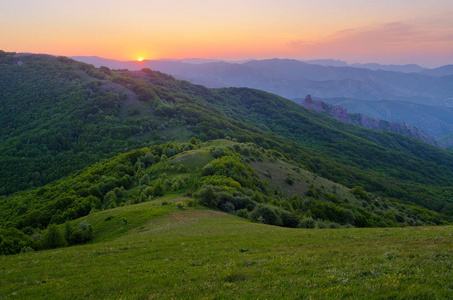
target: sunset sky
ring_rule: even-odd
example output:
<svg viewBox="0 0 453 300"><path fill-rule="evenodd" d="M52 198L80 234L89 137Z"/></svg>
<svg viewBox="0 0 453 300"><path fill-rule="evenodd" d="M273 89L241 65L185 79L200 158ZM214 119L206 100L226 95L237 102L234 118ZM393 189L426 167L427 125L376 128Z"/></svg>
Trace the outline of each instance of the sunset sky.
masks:
<svg viewBox="0 0 453 300"><path fill-rule="evenodd" d="M359 62L372 62L401 64L416 63L430 68L453 63L453 0L382 0L378 1L358 0L235 0L221 1L167 0L163 1L143 0L68 0L64 1L50 0L0 0L0 49L6 51L44 53L70 56L91 55L120 60L175 58L190 58L194 57L236 60L251 58L261 59L270 58L318 59L323 58L341 59L350 63Z"/></svg>

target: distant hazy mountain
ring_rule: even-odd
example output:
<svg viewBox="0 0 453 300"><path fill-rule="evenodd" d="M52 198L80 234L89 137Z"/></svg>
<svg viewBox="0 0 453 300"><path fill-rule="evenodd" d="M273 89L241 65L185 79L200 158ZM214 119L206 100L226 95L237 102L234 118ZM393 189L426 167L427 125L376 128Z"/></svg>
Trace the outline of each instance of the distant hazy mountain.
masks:
<svg viewBox="0 0 453 300"><path fill-rule="evenodd" d="M76 57L75 59L92 64L98 67L103 65L113 69L120 69L139 70L143 68L148 68L166 73L180 79L214 88L225 87L246 87L258 89L291 99L299 98L310 93L314 98L325 99L331 98L356 99L377 102L368 104L364 102L360 104L341 104L353 112L363 113L372 117L389 121L396 121L410 124L424 131L436 139L453 133L453 122L450 118L452 110L440 107L453 107L453 75L448 75L453 66L447 66L430 70L423 70L418 73L403 73L418 70L422 67L416 65L398 66L384 66L376 64L366 64L361 67L333 66L322 66L318 64L332 64L341 65L345 62L330 60L317 60L305 62L287 59L254 60L239 64L226 62L189 63L177 60L173 61L158 60L121 62L94 57ZM395 68L399 71L370 70L363 67L385 68ZM439 118L447 111L449 116ZM393 103L382 108L383 103ZM391 102L381 102L387 99Z"/></svg>
<svg viewBox="0 0 453 300"><path fill-rule="evenodd" d="M378 70L372 70L355 67L344 67L324 66L288 59L253 60L241 64L224 62L213 62L193 64L181 61L155 60L121 62L95 57L75 57L75 59L92 64L98 67L103 65L115 69L139 70L143 68L148 68L170 74L179 79L187 80L193 83L205 85L209 87L247 87L259 89L291 99L300 97L307 94L321 98L333 98L340 97L367 100L400 100L424 104L444 106L453 106L453 77L443 77L431 76L420 73L408 73ZM321 59L320 63L327 63L333 61ZM407 68L418 68L410 64Z"/></svg>
<svg viewBox="0 0 453 300"><path fill-rule="evenodd" d="M331 59L317 59L313 60L307 60L301 61L308 64L312 64L324 66L344 67L348 66L348 63L344 61Z"/></svg>
<svg viewBox="0 0 453 300"><path fill-rule="evenodd" d="M187 58L185 59L167 59L153 60L156 61L169 61L186 63L193 64L203 64L208 63L223 62L230 63L241 64L247 62L252 61L255 59L237 60L231 61L215 59L192 58Z"/></svg>
<svg viewBox="0 0 453 300"><path fill-rule="evenodd" d="M110 59L108 59L96 56L73 56L72 59L86 63L91 64L98 68L101 66L106 66L112 69L121 69L128 68L132 62L130 61L127 62Z"/></svg>
<svg viewBox="0 0 453 300"><path fill-rule="evenodd" d="M383 65L375 63L369 63L363 64L359 63L355 63L350 65L352 67L363 68L373 70L380 70L397 72L410 73L417 73L421 72L425 70L426 69L416 64L398 65Z"/></svg>
<svg viewBox="0 0 453 300"><path fill-rule="evenodd" d="M453 75L453 65L447 65L438 68L432 69L427 69L422 71L423 74L434 76L442 76Z"/></svg>

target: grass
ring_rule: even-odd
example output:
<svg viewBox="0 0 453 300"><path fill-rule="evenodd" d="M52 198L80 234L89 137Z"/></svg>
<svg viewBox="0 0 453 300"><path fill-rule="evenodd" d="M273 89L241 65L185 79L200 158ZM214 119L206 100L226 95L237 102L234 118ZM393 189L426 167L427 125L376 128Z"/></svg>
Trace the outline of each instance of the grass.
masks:
<svg viewBox="0 0 453 300"><path fill-rule="evenodd" d="M96 213L87 217L94 227L98 236L92 244L0 257L0 298L13 297L31 299L99 299L103 298L146 299L215 299L243 298L248 299L334 299L339 298L396 299L449 299L453 293L453 227L315 230L291 229L251 223L244 219L223 213L199 208L180 210L174 204L162 205L158 202L148 202ZM171 203L185 199L163 199ZM129 220L126 225L122 218Z"/></svg>
<svg viewBox="0 0 453 300"><path fill-rule="evenodd" d="M325 192L333 193L342 199L346 199L349 201L354 201L354 198L346 187L340 185L316 175L297 166L279 159L279 160L272 161L265 159L266 160L250 162L250 165L255 171L258 177L262 180L266 180L269 184L270 190L277 190L282 192L285 196L289 197L295 195L305 194L309 189L311 185L320 188ZM294 184L290 185L285 180L289 177L294 180Z"/></svg>

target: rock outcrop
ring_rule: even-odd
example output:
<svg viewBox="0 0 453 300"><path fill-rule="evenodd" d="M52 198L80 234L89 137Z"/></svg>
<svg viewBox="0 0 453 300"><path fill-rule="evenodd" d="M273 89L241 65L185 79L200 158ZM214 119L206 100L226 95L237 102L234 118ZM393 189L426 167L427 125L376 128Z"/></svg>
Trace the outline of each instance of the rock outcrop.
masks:
<svg viewBox="0 0 453 300"><path fill-rule="evenodd" d="M312 95L307 95L304 101L302 101L301 105L307 108L315 110L321 112L326 113L337 119L347 123L351 123L352 125L352 122L348 114L347 109L342 107L343 106L334 106L329 104L322 101L314 101L311 96Z"/></svg>
<svg viewBox="0 0 453 300"><path fill-rule="evenodd" d="M447 148L438 142L437 142L423 131L403 122L394 122L376 119L366 115L357 113L348 114L347 109L340 106L336 106L317 100L312 99L311 95L307 95L304 100L300 104L306 108L312 109L324 113L328 114L338 120L366 128L379 130L392 132L416 138L429 144L442 148Z"/></svg>

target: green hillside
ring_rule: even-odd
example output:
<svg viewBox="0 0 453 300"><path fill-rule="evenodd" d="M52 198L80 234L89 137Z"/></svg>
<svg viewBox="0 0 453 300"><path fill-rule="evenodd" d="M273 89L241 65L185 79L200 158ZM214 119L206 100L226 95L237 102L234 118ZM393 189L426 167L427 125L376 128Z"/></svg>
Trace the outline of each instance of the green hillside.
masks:
<svg viewBox="0 0 453 300"><path fill-rule="evenodd" d="M87 242L93 237L91 231L86 231L88 224L74 238L70 232L65 241L49 244L44 237L51 233L52 224L62 224L98 212L145 202L162 201L162 197L191 197L187 205L194 206L199 204L232 213L255 222L293 228L387 227L448 224L449 217L423 208L380 197L366 192L360 187L349 189L305 170L287 156L273 150L267 150L250 143L246 144L225 140L217 140L201 144L193 138L187 143L169 143L133 150L96 164L56 182L34 190L17 193L4 198L0 204L0 234L0 254L14 254L29 248L37 250Z"/></svg>
<svg viewBox="0 0 453 300"><path fill-rule="evenodd" d="M146 74L123 72L113 73L106 68L96 69L92 66L76 62L62 57L58 58L40 55L16 55L0 53L0 126L0 159L2 167L0 171L0 195L43 185L113 155L154 143L161 143L168 140L187 141L195 130L201 134L201 122L207 121L214 125L213 129L218 131L223 130L233 135L252 137L257 136L253 131L259 131L262 137L264 132L246 124L234 124L202 99L187 96L178 85L186 85L164 74L150 72ZM176 101L186 101L181 113L173 109ZM283 139L273 135L263 139L283 143ZM143 79L152 80L152 84Z"/></svg>
<svg viewBox="0 0 453 300"><path fill-rule="evenodd" d="M85 215L93 209L104 209L111 206L144 201L139 185L141 179L138 167L143 171L149 164L181 153L201 141L227 138L244 143L254 143L252 148L285 158L303 174L309 172L354 190L358 196L370 202L362 205L362 210L382 217L366 216L365 226L378 226L381 221L390 226L398 224L439 224L450 220L453 213L453 189L450 185L453 179L453 154L404 136L365 129L343 123L323 114L308 110L286 99L253 89L211 89L176 80L170 76L147 69L134 72L123 70L113 71L105 67L97 68L62 57L15 54L0 52L0 97L1 101L0 160L2 167L0 171L0 205L4 208L1 221L6 227L44 227L53 222L59 223ZM279 205L279 197L330 194L325 191L316 191L316 179L309 179L311 175L296 177L300 182L313 180L311 189L301 184L294 188L294 170L284 175L288 189L268 177L277 168L251 161L247 153L234 151L236 156L229 162L237 174L226 174L214 169L241 186L270 198L262 201ZM176 180L178 184L165 189L177 191L177 186L191 187L196 184L219 185L234 188L236 184L222 178L196 182L194 176L203 172L206 161L199 166L197 171L175 173L165 172L171 178L160 178L162 182ZM92 176L79 182L79 186L65 186L69 179L54 182L64 177L77 178L84 168L103 160L89 169L122 160L120 170L104 170L106 177L112 177L109 182L94 172ZM115 155L146 146L162 144L169 141L186 142L194 135L198 140L192 143L155 146L170 152L162 153L158 150L135 150L126 154ZM404 212L401 216L386 208L387 203L413 209L396 209ZM152 151L152 158L145 158L144 167L136 160L144 151ZM148 173L150 183L164 175L160 169ZM300 207L303 216L312 211L310 206ZM328 217L320 218L344 224L343 220ZM113 194L121 200L106 201ZM241 193L252 199L253 194ZM266 190L266 180L271 190ZM425 208L441 213L428 212ZM373 198L366 195L373 193Z"/></svg>
<svg viewBox="0 0 453 300"><path fill-rule="evenodd" d="M382 299L449 299L452 291L452 227L316 230L283 228L258 224L221 212L197 208L178 209L175 204L162 205L153 201L90 214L87 218L94 226L97 237L88 245L78 246L0 257L0 297L28 299L108 299L120 297L126 299L215 299L219 298L268 299L329 299L333 298ZM166 199L170 203L181 199Z"/></svg>
<svg viewBox="0 0 453 300"><path fill-rule="evenodd" d="M253 89L207 89L146 68L140 71L100 69L62 57L0 52L0 298L124 298L128 299L221 298L312 298L447 298L451 294L452 250L453 192L453 152L442 150L404 136L356 127L304 108L286 99Z"/></svg>

